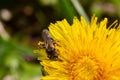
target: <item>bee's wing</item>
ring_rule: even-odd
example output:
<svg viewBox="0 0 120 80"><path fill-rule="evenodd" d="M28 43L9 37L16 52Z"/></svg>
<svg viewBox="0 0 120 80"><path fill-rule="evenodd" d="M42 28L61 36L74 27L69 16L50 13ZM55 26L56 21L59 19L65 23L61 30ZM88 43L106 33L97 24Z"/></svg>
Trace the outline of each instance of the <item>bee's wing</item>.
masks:
<svg viewBox="0 0 120 80"><path fill-rule="evenodd" d="M47 43L47 41L50 37L49 31L46 29L45 28L42 32L42 37L45 43L46 41Z"/></svg>
<svg viewBox="0 0 120 80"><path fill-rule="evenodd" d="M48 30L46 29L45 28L42 32L42 37L45 43L48 44L53 44L53 39L52 39L50 34Z"/></svg>

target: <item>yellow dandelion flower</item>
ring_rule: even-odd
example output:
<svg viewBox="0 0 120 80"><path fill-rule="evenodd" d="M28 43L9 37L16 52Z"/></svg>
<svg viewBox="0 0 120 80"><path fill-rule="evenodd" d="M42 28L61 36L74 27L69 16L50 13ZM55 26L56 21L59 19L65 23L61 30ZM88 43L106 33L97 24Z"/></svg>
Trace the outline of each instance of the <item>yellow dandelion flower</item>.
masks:
<svg viewBox="0 0 120 80"><path fill-rule="evenodd" d="M49 26L49 30L52 37L56 42L58 45L55 46L56 52L58 54L58 58L61 60L42 60L41 64L43 65L45 70L48 74L41 79L44 80L120 80L120 26L119 26L115 29L116 26L114 26L112 25L107 28L107 18L106 18L99 23L97 21L97 17L93 16L91 20L91 23L89 24L85 21L83 17L79 20L75 17L71 26L65 19ZM114 28L111 28L111 26L114 27ZM117 23L113 24L115 25Z"/></svg>

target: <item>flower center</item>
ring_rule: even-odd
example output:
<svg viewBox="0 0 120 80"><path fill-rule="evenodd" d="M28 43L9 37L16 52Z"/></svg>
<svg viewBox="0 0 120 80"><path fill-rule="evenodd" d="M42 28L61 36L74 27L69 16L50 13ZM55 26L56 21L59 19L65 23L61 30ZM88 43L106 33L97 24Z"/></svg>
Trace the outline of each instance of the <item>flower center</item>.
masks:
<svg viewBox="0 0 120 80"><path fill-rule="evenodd" d="M83 56L80 60L79 58L77 62L76 60L75 64L74 62L71 68L72 70L72 72L71 73L74 78L73 80L102 80L103 76L103 65L99 63L101 62L99 62L93 58L91 58L88 56Z"/></svg>

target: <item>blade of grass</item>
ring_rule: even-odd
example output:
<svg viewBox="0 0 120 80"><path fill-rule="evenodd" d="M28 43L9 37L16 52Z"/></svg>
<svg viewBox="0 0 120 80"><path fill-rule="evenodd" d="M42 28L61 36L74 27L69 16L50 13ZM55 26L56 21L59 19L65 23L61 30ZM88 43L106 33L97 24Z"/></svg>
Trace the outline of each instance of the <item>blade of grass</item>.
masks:
<svg viewBox="0 0 120 80"><path fill-rule="evenodd" d="M78 0L71 0L72 3L74 7L80 16L82 15L87 21L88 22L90 22L89 19L82 6Z"/></svg>
<svg viewBox="0 0 120 80"><path fill-rule="evenodd" d="M77 14L72 4L71 4L70 0L59 0L59 4L62 10L60 11L64 11L62 13L66 18L69 22L70 20L70 23L72 23L74 15L75 16L77 16Z"/></svg>

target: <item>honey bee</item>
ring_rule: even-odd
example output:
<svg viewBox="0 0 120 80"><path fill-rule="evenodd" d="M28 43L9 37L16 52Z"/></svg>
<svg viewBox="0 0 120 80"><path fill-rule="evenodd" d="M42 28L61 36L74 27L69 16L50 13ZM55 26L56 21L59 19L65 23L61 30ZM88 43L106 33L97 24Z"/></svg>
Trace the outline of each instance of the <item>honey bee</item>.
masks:
<svg viewBox="0 0 120 80"><path fill-rule="evenodd" d="M46 52L48 56L48 58L51 58L49 59L54 60L58 57L56 53L55 54L55 49L54 45L55 47L55 43L53 39L52 37L51 39L51 36L48 30L46 29L45 28L42 32L42 36L44 43L44 47L45 45Z"/></svg>

